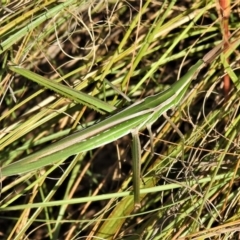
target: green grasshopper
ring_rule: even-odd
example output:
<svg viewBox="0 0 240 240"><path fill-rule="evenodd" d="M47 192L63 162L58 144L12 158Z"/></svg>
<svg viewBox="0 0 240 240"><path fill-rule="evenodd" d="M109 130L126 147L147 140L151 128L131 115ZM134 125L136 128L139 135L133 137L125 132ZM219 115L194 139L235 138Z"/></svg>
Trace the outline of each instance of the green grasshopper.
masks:
<svg viewBox="0 0 240 240"><path fill-rule="evenodd" d="M54 143L49 146L18 161L2 167L1 172L2 177L4 177L34 171L48 165L53 164L60 160L79 153L97 148L101 146L114 141L130 133L133 135L133 180L134 198L135 206L140 206L140 185L139 181L141 169L140 168L141 150L139 138L138 134L141 129L146 128L148 129L151 137L151 125L163 114L168 110L177 106L184 96L192 80L196 78L200 70L218 56L221 52L222 43L221 43L209 52L193 66L189 70L189 71L168 89L155 95L147 97L144 99L131 105L100 122L97 123L83 130L74 133ZM9 69L23 76L27 77L31 76L36 77L40 76L28 70L14 66L10 66Z"/></svg>

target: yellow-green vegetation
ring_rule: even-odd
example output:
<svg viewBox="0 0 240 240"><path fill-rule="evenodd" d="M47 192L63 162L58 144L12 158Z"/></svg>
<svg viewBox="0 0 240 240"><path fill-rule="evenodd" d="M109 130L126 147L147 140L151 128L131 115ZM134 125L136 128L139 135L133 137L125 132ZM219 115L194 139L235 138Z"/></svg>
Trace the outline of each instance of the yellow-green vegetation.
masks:
<svg viewBox="0 0 240 240"><path fill-rule="evenodd" d="M238 49L240 41L238 7L238 1L225 1L225 5L217 1L120 1L72 0L24 1L3 1L0 6L1 98L1 129L0 148L1 152L0 239L207 239L237 239L239 212L239 112L239 54ZM142 164L141 177L132 181L132 164L137 168L131 151L132 141L139 152L139 144L142 150L140 155ZM166 111L168 116L153 117L149 120L149 112L156 108L148 101L156 98L145 98L154 95L160 99L157 110L161 114ZM210 52L216 46L221 46L221 54ZM153 123L152 132L144 129L149 122ZM131 125L127 122L133 115L137 120ZM169 98L160 93L169 88ZM140 185L140 196L135 191L136 185ZM127 117L121 112L128 106ZM209 63L203 69L202 59ZM179 79L184 86L175 83ZM133 133L133 138L126 133Z"/></svg>

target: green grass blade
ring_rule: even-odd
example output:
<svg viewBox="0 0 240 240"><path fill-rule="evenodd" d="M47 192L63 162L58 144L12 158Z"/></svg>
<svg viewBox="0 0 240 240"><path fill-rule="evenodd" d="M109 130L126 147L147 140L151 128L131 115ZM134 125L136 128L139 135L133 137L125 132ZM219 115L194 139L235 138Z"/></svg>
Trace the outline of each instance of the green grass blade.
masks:
<svg viewBox="0 0 240 240"><path fill-rule="evenodd" d="M101 111L98 109L101 109L107 112L112 112L116 108L94 97L66 86L56 82L54 80L50 80L44 77L26 69L18 67L13 66L9 66L9 69L18 74L27 78L32 81L33 81L47 88L48 89L52 90L66 97L84 105L97 111Z"/></svg>

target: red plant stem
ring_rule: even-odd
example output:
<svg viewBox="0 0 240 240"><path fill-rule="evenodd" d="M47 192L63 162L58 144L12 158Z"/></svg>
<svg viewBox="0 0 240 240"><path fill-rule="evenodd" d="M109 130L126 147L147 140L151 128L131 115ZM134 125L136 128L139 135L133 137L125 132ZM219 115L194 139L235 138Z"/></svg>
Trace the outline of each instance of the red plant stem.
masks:
<svg viewBox="0 0 240 240"><path fill-rule="evenodd" d="M229 25L230 7L230 0L219 0L222 17L222 31L224 43L224 49L228 49L227 48L229 45L229 38L230 34L229 29ZM227 100L229 95L229 93L231 86L230 78L228 74L227 73L224 77L224 92L225 100ZM228 59L225 60L228 62Z"/></svg>

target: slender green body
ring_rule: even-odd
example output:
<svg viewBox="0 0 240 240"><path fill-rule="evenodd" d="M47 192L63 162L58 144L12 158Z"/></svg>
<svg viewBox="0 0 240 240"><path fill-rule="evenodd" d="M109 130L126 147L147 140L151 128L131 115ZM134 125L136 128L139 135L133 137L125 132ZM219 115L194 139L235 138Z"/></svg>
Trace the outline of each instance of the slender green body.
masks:
<svg viewBox="0 0 240 240"><path fill-rule="evenodd" d="M41 166L43 167L53 163L52 159L56 159L56 163L60 159L68 157L75 154L93 149L114 141L130 133L133 128L141 129L147 125L145 124L150 124L156 121L156 119L169 109L177 105L188 88L191 81L186 81L186 76L190 79L195 71L204 63L200 59L197 64L192 67L185 76L175 83L174 83L172 87L163 92L148 97L136 103L102 121L83 130L74 133L52 144L48 147L20 160L2 168L2 176L6 176L15 175L21 173L33 171L39 169L39 161L41 161ZM28 167L26 172L26 163Z"/></svg>
<svg viewBox="0 0 240 240"><path fill-rule="evenodd" d="M139 157L140 147L138 135L139 130L146 127L150 129L151 125L164 113L171 108L177 106L185 94L191 82L197 75L200 70L216 56L219 54L220 46L218 46L212 50L202 59L197 62L183 77L173 84L171 88L152 96L146 98L116 113L102 121L91 126L83 130L74 133L52 144L48 147L43 149L7 166L2 167L1 172L1 176L4 177L20 174L37 170L50 164L53 164L72 155L93 149L114 141L132 132L134 142L133 152L137 158L133 165L134 167L134 173L138 178L140 174L140 155ZM29 72L28 70L11 66L10 69L26 77ZM135 199L135 203L139 203L139 183L136 182L136 178L134 178L134 189L136 194Z"/></svg>

